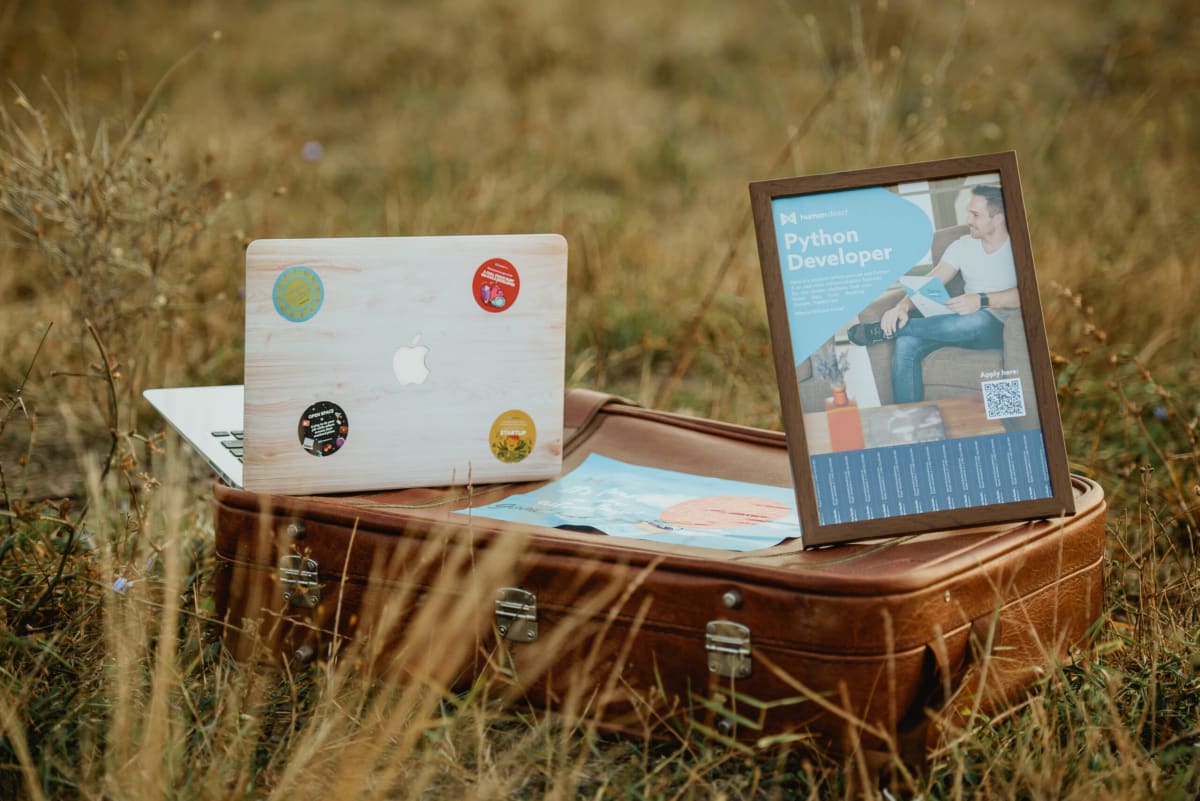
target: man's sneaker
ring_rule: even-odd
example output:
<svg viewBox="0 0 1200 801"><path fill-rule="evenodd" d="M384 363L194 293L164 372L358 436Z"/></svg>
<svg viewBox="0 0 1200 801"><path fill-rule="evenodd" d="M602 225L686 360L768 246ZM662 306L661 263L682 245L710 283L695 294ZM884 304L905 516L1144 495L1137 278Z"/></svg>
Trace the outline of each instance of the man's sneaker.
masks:
<svg viewBox="0 0 1200 801"><path fill-rule="evenodd" d="M892 338L885 335L879 322L862 324L855 324L848 329L847 334L849 341L855 345L866 346L886 341Z"/></svg>

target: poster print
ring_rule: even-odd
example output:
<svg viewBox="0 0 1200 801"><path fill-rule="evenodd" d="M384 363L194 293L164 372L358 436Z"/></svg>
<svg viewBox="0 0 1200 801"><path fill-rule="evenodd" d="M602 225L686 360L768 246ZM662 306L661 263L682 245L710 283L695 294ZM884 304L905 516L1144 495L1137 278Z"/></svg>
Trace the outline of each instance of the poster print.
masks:
<svg viewBox="0 0 1200 801"><path fill-rule="evenodd" d="M769 547L799 535L794 496L785 488L689 474L631 464L592 453L579 466L559 479L527 493L513 495L489 505L458 511L463 514L547 527L586 531L657 542L744 552Z"/></svg>
<svg viewBox="0 0 1200 801"><path fill-rule="evenodd" d="M1004 154L752 184L751 191L786 428L806 545L1070 513L1073 503L1014 155Z"/></svg>

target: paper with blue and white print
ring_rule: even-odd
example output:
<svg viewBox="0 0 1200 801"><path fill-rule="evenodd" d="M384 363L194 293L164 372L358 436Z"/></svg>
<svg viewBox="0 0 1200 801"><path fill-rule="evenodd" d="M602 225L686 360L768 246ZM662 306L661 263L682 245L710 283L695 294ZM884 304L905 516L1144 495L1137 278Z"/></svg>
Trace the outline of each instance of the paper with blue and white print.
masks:
<svg viewBox="0 0 1200 801"><path fill-rule="evenodd" d="M592 528L608 535L743 552L767 547L801 536L793 488L741 482L634 465L591 453L580 466L561 478L529 493L511 496L493 504L458 512L464 514L549 527Z"/></svg>

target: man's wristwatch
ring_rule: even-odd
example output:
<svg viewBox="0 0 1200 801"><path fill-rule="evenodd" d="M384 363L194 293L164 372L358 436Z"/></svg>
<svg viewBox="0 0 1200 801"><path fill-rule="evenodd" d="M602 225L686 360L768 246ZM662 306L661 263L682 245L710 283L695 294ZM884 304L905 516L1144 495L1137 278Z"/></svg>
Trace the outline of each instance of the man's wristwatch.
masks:
<svg viewBox="0 0 1200 801"><path fill-rule="evenodd" d="M980 304L980 308L989 308L989 299L986 293L981 292L978 293Z"/></svg>

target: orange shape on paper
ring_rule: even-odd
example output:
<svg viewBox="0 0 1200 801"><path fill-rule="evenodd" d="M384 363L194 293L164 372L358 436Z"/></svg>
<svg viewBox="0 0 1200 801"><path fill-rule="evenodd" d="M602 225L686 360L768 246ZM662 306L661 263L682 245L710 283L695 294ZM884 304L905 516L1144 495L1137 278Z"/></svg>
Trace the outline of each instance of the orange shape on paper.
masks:
<svg viewBox="0 0 1200 801"><path fill-rule="evenodd" d="M791 509L784 504L767 499L739 496L713 496L682 502L664 510L661 515L662 522L670 525L696 529L726 529L765 523L785 517Z"/></svg>

